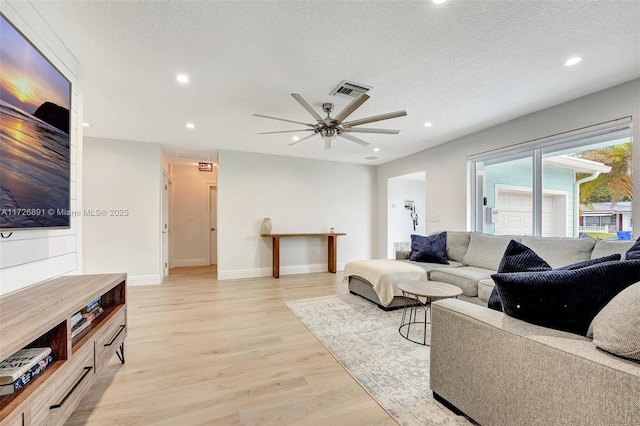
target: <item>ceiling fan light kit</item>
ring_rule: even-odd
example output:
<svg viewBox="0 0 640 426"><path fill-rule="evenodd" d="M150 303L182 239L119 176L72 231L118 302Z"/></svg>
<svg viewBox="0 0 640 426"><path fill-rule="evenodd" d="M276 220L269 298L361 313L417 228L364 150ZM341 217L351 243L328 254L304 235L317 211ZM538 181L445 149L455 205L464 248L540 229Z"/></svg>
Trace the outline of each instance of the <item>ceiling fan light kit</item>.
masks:
<svg viewBox="0 0 640 426"><path fill-rule="evenodd" d="M304 98L300 94L294 93L290 95L304 108L309 112L316 121L315 125L307 123L258 114L252 114L258 117L299 124L309 127L305 129L268 132L257 133L260 134L268 134L312 131L313 133L289 144L291 146L301 142L314 136L319 135L323 138L325 149L330 149L332 140L338 136L365 147L369 145L369 143L349 133L357 133L399 134L400 130L390 129L362 128L355 127L365 124L399 117L407 115L405 110L360 119L347 122L344 121L370 97L366 94L361 92L358 96L333 118L329 115L333 110L334 105L331 103L322 103L322 110L327 114L326 118L322 118Z"/></svg>

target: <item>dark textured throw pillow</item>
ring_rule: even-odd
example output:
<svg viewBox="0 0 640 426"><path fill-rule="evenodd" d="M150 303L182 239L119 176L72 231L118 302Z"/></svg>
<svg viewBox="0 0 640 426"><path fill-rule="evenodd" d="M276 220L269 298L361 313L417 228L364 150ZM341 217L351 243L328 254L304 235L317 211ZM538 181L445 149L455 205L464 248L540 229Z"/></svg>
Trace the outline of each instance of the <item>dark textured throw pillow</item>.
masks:
<svg viewBox="0 0 640 426"><path fill-rule="evenodd" d="M411 235L411 254L408 260L420 262L427 262L443 264L449 264L446 254L446 246L447 236L446 232L440 233L428 236Z"/></svg>
<svg viewBox="0 0 640 426"><path fill-rule="evenodd" d="M621 260L621 254L614 254L598 258L582 261L556 268L556 270L574 270L602 263L613 261L617 261Z"/></svg>
<svg viewBox="0 0 640 426"><path fill-rule="evenodd" d="M530 272L551 270L553 268L531 249L521 243L514 240L511 240L508 245L498 268L498 273L521 272Z"/></svg>
<svg viewBox="0 0 640 426"><path fill-rule="evenodd" d="M589 325L597 313L615 296L622 290L640 280L640 260L606 262L574 270L554 270L530 273L526 272L516 273L497 273L492 275L500 296L504 312L508 315L521 320L542 326L570 332L586 336Z"/></svg>
<svg viewBox="0 0 640 426"><path fill-rule="evenodd" d="M523 272L547 271L552 269L550 265L528 247L512 239L508 245L498 268L498 273ZM488 308L499 311L503 311L502 305L497 286L494 287L488 301Z"/></svg>
<svg viewBox="0 0 640 426"><path fill-rule="evenodd" d="M640 236L637 241L635 243L625 254L624 260L635 260L640 259Z"/></svg>

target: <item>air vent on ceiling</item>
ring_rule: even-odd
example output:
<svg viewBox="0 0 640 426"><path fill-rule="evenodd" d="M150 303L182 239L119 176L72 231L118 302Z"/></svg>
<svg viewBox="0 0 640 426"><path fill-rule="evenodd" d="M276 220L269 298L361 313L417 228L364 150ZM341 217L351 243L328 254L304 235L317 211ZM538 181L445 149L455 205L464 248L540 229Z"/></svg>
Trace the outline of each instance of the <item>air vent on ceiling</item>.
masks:
<svg viewBox="0 0 640 426"><path fill-rule="evenodd" d="M354 98L361 94L369 91L373 87L364 85L358 83L350 82L345 80L338 85L331 93L331 95L345 97L350 98Z"/></svg>

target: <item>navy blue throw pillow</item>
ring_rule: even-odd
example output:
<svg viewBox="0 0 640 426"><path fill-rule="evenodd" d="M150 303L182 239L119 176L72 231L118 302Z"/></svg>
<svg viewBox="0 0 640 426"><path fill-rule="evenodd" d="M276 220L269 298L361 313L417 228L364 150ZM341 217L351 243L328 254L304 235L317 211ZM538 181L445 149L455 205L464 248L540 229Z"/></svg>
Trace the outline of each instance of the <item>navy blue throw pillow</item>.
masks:
<svg viewBox="0 0 640 426"><path fill-rule="evenodd" d="M638 239L635 243L625 254L624 260L635 260L640 259L640 238L638 238Z"/></svg>
<svg viewBox="0 0 640 426"><path fill-rule="evenodd" d="M550 265L539 256L530 248L512 239L506 249L498 269L497 273L524 272L547 271L552 269ZM503 312L503 310L497 286L494 287L488 301L488 307L495 310Z"/></svg>
<svg viewBox="0 0 640 426"><path fill-rule="evenodd" d="M428 236L414 235L416 234L411 235L411 254L408 260L420 262L427 262L443 264L449 264L446 254L446 246L447 236L446 232L440 233Z"/></svg>
<svg viewBox="0 0 640 426"><path fill-rule="evenodd" d="M531 249L517 241L511 240L506 249L497 272L501 273L516 272L530 272L551 270L553 268Z"/></svg>
<svg viewBox="0 0 640 426"><path fill-rule="evenodd" d="M542 326L582 335L586 335L589 325L597 313L614 297L628 286L640 281L640 260L606 262L574 270L555 270L538 272L498 273L492 275L500 296L504 311L508 315L521 320Z"/></svg>

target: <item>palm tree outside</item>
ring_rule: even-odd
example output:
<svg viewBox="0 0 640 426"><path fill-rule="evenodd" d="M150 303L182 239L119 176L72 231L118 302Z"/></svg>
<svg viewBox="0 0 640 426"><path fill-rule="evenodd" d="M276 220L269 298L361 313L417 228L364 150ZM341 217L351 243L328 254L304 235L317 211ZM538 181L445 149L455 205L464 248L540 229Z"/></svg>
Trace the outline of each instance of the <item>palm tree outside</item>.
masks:
<svg viewBox="0 0 640 426"><path fill-rule="evenodd" d="M621 144L614 145L607 147L584 151L578 154L582 158L603 163L613 168L609 173L602 174L595 179L585 183L581 186L580 197L580 202L588 206L594 202L610 202L614 204L621 201L631 201L633 188L632 181L632 143L629 142ZM577 178L579 179L585 176L578 175Z"/></svg>
<svg viewBox="0 0 640 426"><path fill-rule="evenodd" d="M610 203L612 210L617 203L624 202L630 202L633 196L632 171L632 142L627 142L606 147L583 151L578 154L579 157L605 164L611 167L610 173L603 173L594 180L583 183L580 188L580 203L589 210L594 210L594 203ZM580 179L586 176L586 174L578 174L575 179ZM599 235L596 236L602 238L607 236ZM616 234L610 234L612 237Z"/></svg>

